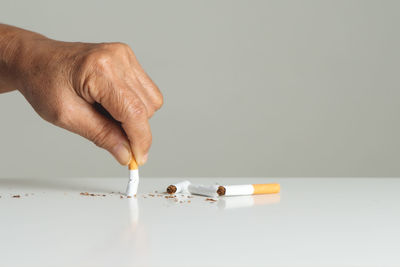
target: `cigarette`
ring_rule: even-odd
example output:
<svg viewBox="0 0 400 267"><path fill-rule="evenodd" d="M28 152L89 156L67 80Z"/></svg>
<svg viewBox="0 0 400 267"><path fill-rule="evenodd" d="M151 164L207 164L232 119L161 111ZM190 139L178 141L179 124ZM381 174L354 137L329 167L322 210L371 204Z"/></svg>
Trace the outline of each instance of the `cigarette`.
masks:
<svg viewBox="0 0 400 267"><path fill-rule="evenodd" d="M137 192L139 181L139 173L138 166L134 158L132 156L132 159L130 163L129 164L129 179L126 191L126 195L132 197L137 194Z"/></svg>
<svg viewBox="0 0 400 267"><path fill-rule="evenodd" d="M229 185L219 186L217 190L218 197L219 196L234 196L247 195L266 194L270 194L279 193L280 191L280 184L250 184L248 185Z"/></svg>
<svg viewBox="0 0 400 267"><path fill-rule="evenodd" d="M191 194L195 194L200 195L214 197L218 196L217 191L219 187L218 185L199 185L189 184L188 189L188 190Z"/></svg>
<svg viewBox="0 0 400 267"><path fill-rule="evenodd" d="M184 192L188 192L188 187L190 184L190 182L186 180L175 184L169 185L166 190L167 193L171 194Z"/></svg>

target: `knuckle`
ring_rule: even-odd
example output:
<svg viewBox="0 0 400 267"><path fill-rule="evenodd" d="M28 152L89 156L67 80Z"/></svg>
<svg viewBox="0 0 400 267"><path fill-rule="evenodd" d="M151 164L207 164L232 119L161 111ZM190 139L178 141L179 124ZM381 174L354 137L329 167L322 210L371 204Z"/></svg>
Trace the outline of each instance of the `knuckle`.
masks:
<svg viewBox="0 0 400 267"><path fill-rule="evenodd" d="M99 70L103 72L106 72L110 70L112 57L107 51L103 50L95 52L94 53L88 56L88 60L93 66L96 70Z"/></svg>
<svg viewBox="0 0 400 267"><path fill-rule="evenodd" d="M155 98L154 101L154 106L156 110L158 110L163 106L164 102L164 98L161 92L159 92Z"/></svg>
<svg viewBox="0 0 400 267"><path fill-rule="evenodd" d="M147 109L147 117L150 118L153 116L156 110L154 108L150 107L148 108Z"/></svg>
<svg viewBox="0 0 400 267"><path fill-rule="evenodd" d="M132 117L140 119L143 118L147 118L148 114L147 115L147 110L143 103L140 102L136 100L130 105L129 106L130 108L129 113Z"/></svg>
<svg viewBox="0 0 400 267"><path fill-rule="evenodd" d="M103 44L103 46L104 48L112 53L127 53L127 52L131 51L131 49L129 45L125 43L121 42L111 42L113 43L109 43Z"/></svg>

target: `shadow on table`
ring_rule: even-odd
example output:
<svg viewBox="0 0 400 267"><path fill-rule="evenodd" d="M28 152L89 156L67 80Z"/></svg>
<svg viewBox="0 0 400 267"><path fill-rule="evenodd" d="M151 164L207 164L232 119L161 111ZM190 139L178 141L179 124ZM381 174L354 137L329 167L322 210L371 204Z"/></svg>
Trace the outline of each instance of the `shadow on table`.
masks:
<svg viewBox="0 0 400 267"><path fill-rule="evenodd" d="M75 178L67 179L36 179L8 178L0 179L0 187L4 188L13 189L18 189L40 191L48 191L79 192L102 193L112 193L111 191L116 194L121 192L116 192L110 189L113 189L103 185L99 185L93 182L89 184L86 183L82 183L82 179L73 179Z"/></svg>

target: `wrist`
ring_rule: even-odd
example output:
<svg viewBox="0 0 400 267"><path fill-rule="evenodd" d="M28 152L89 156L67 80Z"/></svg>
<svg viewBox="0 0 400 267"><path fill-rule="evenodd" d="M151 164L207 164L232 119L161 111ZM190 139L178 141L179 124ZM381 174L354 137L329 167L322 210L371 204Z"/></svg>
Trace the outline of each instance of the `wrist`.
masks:
<svg viewBox="0 0 400 267"><path fill-rule="evenodd" d="M32 32L23 30L15 27L4 25L0 25L0 84L3 90L9 91L22 88L21 82L26 72L32 64L35 52L38 46L38 42L43 42L49 39L42 35Z"/></svg>

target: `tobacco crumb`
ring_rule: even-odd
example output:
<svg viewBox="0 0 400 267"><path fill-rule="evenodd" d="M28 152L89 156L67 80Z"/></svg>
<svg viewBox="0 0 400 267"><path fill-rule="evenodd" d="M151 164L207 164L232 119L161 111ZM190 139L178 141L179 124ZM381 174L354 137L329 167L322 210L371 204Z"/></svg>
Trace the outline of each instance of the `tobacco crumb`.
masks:
<svg viewBox="0 0 400 267"><path fill-rule="evenodd" d="M138 196L136 195L135 193L134 197Z"/></svg>
<svg viewBox="0 0 400 267"><path fill-rule="evenodd" d="M105 197L107 195L104 194L101 196Z"/></svg>
<svg viewBox="0 0 400 267"><path fill-rule="evenodd" d="M165 198L170 199L171 198L175 198L175 196L173 195L169 195L171 196L165 196Z"/></svg>
<svg viewBox="0 0 400 267"><path fill-rule="evenodd" d="M216 202L217 200L211 198L207 198L204 200L212 202Z"/></svg>
<svg viewBox="0 0 400 267"><path fill-rule="evenodd" d="M16 198L20 198L22 196L18 195L14 195L11 197Z"/></svg>
<svg viewBox="0 0 400 267"><path fill-rule="evenodd" d="M81 192L80 195L88 196L90 194L87 192Z"/></svg>
<svg viewBox="0 0 400 267"><path fill-rule="evenodd" d="M156 195L152 194L147 194L151 197L154 197Z"/></svg>
<svg viewBox="0 0 400 267"><path fill-rule="evenodd" d="M183 201L180 201L180 203L183 203Z"/></svg>
<svg viewBox="0 0 400 267"><path fill-rule="evenodd" d="M127 198L133 198L131 196L127 196Z"/></svg>
<svg viewBox="0 0 400 267"><path fill-rule="evenodd" d="M188 198L194 198L194 197L189 195L189 196L186 197Z"/></svg>
<svg viewBox="0 0 400 267"><path fill-rule="evenodd" d="M167 187L167 193L169 194L173 194L177 191L177 187L175 185L171 185Z"/></svg>
<svg viewBox="0 0 400 267"><path fill-rule="evenodd" d="M220 196L225 195L226 191L226 188L222 186L219 186L217 192L218 195Z"/></svg>
<svg viewBox="0 0 400 267"><path fill-rule="evenodd" d="M191 201L189 200L186 202L191 203Z"/></svg>

